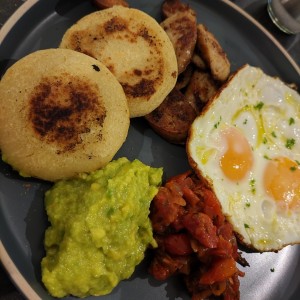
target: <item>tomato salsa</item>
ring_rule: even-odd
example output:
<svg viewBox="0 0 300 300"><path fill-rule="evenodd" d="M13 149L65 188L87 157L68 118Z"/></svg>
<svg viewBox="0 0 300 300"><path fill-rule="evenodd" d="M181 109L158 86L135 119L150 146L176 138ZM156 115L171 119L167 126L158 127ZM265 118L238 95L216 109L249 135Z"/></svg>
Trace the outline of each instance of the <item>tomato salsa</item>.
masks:
<svg viewBox="0 0 300 300"><path fill-rule="evenodd" d="M164 280L175 274L182 274L187 288L193 300L214 298L219 297L223 299L239 299L239 276L245 276L236 266L236 262L241 260L232 226L223 215L220 204L213 191L208 187L206 183L197 176L191 170L170 179L161 187L152 202L150 217L158 247L154 250L154 256L149 271L157 280Z"/></svg>

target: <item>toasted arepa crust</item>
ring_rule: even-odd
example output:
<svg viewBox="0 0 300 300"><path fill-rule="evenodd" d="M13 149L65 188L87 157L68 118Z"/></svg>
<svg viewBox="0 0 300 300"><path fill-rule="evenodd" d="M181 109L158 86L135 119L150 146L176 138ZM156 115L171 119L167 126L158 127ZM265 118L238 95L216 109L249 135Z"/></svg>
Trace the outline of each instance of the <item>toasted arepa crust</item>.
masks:
<svg viewBox="0 0 300 300"><path fill-rule="evenodd" d="M105 64L121 83L127 97L130 113L130 117L137 117L146 115L158 107L175 85L178 71L175 51L170 40L165 32L157 22L152 17L141 11L136 9L119 6L112 6L114 7L92 13L84 17L66 31L59 47L71 49L90 55Z"/></svg>
<svg viewBox="0 0 300 300"><path fill-rule="evenodd" d="M120 84L107 68L97 60L81 53L65 49L48 49L35 52L21 59L8 69L0 83L0 145L3 159L22 174L52 181L73 176L80 172L88 172L101 167L110 161L126 139L130 123L128 106L125 94Z"/></svg>

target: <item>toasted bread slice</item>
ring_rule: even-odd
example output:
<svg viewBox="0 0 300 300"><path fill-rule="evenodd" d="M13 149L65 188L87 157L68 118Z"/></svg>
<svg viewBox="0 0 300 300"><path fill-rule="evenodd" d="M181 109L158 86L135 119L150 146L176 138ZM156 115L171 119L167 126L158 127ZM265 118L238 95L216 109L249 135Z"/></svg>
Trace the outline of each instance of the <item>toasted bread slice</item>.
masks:
<svg viewBox="0 0 300 300"><path fill-rule="evenodd" d="M110 161L126 139L130 122L127 101L122 87L111 72L100 62L86 55L71 50L61 49L48 49L35 52L23 58L10 67L3 77L0 83L0 146L4 160L24 175L52 181L73 176L80 172L88 172L101 167Z"/></svg>
<svg viewBox="0 0 300 300"><path fill-rule="evenodd" d="M119 6L113 6L113 7L92 13L84 17L67 30L59 47L71 49L90 55L105 64L121 83L127 97L131 117L138 117L149 113L159 106L160 104L175 85L177 77L177 63L174 49L170 40L167 35L158 23L152 17L141 11L136 9Z"/></svg>

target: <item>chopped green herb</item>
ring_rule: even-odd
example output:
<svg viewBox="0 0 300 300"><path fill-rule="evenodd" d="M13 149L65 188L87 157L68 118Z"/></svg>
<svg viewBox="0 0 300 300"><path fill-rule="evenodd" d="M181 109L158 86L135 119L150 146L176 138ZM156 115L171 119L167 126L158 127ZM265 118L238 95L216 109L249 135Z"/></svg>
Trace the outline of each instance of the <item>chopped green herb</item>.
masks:
<svg viewBox="0 0 300 300"><path fill-rule="evenodd" d="M271 134L275 139L277 137L275 132L273 130Z"/></svg>
<svg viewBox="0 0 300 300"><path fill-rule="evenodd" d="M247 124L248 120L246 118L243 123L245 126Z"/></svg>
<svg viewBox="0 0 300 300"><path fill-rule="evenodd" d="M266 137L264 137L262 142L264 143L262 144L267 144L267 140Z"/></svg>
<svg viewBox="0 0 300 300"><path fill-rule="evenodd" d="M243 93L247 98L248 94L247 90L246 90L242 88L241 87L240 92Z"/></svg>
<svg viewBox="0 0 300 300"><path fill-rule="evenodd" d="M250 182L250 186L252 194L255 194L256 190L255 185L255 181L256 183L255 179L251 179Z"/></svg>
<svg viewBox="0 0 300 300"><path fill-rule="evenodd" d="M271 159L269 156L265 155L263 157L268 160L272 160Z"/></svg>
<svg viewBox="0 0 300 300"><path fill-rule="evenodd" d="M299 166L300 165L300 161L296 160L296 162Z"/></svg>
<svg viewBox="0 0 300 300"><path fill-rule="evenodd" d="M249 228L250 228L249 225L245 223L244 226L246 229Z"/></svg>
<svg viewBox="0 0 300 300"><path fill-rule="evenodd" d="M295 166L291 166L293 167L290 167L291 172L292 171L296 171L297 168Z"/></svg>
<svg viewBox="0 0 300 300"><path fill-rule="evenodd" d="M258 102L255 106L254 104L254 109L259 110L261 110L264 105L264 103L262 102Z"/></svg>
<svg viewBox="0 0 300 300"><path fill-rule="evenodd" d="M218 128L218 127L220 124L222 118L220 115L219 120L219 121L214 124L214 128Z"/></svg>
<svg viewBox="0 0 300 300"><path fill-rule="evenodd" d="M246 205L246 207L250 207L252 205L248 202L244 205Z"/></svg>
<svg viewBox="0 0 300 300"><path fill-rule="evenodd" d="M292 139L287 139L285 146L286 148L291 149L292 149L292 148L295 144L295 139L291 138Z"/></svg>
<svg viewBox="0 0 300 300"><path fill-rule="evenodd" d="M292 116L289 120L289 125L291 125L295 123L294 117L293 119Z"/></svg>

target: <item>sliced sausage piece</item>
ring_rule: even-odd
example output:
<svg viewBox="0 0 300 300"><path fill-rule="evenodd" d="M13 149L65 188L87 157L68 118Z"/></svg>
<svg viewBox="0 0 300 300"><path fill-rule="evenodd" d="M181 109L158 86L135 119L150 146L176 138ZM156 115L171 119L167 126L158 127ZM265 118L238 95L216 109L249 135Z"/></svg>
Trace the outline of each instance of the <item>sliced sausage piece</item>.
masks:
<svg viewBox="0 0 300 300"><path fill-rule="evenodd" d="M202 23L197 26L197 47L201 53L201 55L207 65L210 69L214 79L223 82L227 79L230 73L230 63L228 59L226 54L217 40L214 35L210 32L208 30Z"/></svg>
<svg viewBox="0 0 300 300"><path fill-rule="evenodd" d="M109 8L115 5L120 5L125 7L129 7L129 4L124 0L92 0L92 2L96 7L100 9L104 9Z"/></svg>
<svg viewBox="0 0 300 300"><path fill-rule="evenodd" d="M205 61L203 59L200 54L195 51L192 57L192 62L198 69L202 70L206 70L207 68Z"/></svg>
<svg viewBox="0 0 300 300"><path fill-rule="evenodd" d="M194 108L198 114L202 109L210 98L216 93L218 89L218 85L212 77L210 73L196 70L193 74L185 92L185 96L187 100Z"/></svg>
<svg viewBox="0 0 300 300"><path fill-rule="evenodd" d="M189 83L191 79L194 69L192 65L193 64L189 64L183 72L178 76L177 81L175 87L179 90L184 89Z"/></svg>
<svg viewBox="0 0 300 300"><path fill-rule="evenodd" d="M188 5L184 3L179 0L165 0L162 5L161 9L163 18L167 18L174 14L178 12L184 12L189 10L190 9Z"/></svg>
<svg viewBox="0 0 300 300"><path fill-rule="evenodd" d="M178 12L172 15L161 23L161 25L168 35L174 47L177 59L178 67L178 74L182 73L190 62L194 51L197 39L197 22L195 13L191 10L183 12Z"/></svg>
<svg viewBox="0 0 300 300"><path fill-rule="evenodd" d="M145 116L151 127L160 135L168 141L177 144L184 144L186 140L189 128L196 116L196 113L194 109L186 100L184 95L178 89L173 89L167 97L160 106L151 113Z"/></svg>

